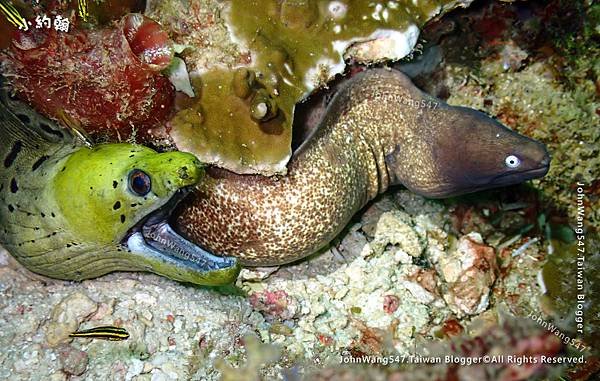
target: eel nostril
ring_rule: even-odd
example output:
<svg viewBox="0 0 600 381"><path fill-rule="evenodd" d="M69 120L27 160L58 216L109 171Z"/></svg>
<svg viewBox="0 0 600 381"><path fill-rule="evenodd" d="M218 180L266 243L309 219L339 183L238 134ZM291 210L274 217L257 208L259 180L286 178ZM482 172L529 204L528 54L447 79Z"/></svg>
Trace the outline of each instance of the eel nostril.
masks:
<svg viewBox="0 0 600 381"><path fill-rule="evenodd" d="M551 158L549 154L546 154L542 160L540 164L543 166L548 166L550 164L551 160Z"/></svg>

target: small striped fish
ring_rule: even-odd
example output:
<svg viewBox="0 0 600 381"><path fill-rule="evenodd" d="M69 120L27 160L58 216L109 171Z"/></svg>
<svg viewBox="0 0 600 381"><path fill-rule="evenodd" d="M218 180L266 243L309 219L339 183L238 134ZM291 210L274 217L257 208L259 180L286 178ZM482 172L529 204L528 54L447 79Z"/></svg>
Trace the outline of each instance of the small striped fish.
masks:
<svg viewBox="0 0 600 381"><path fill-rule="evenodd" d="M87 21L89 15L88 12L88 7L87 0L78 0L78 12L80 17L85 21Z"/></svg>
<svg viewBox="0 0 600 381"><path fill-rule="evenodd" d="M114 326L100 326L94 328L83 330L77 331L70 334L69 333L69 337L81 337L88 338L101 339L115 341L127 340L129 338L129 334L126 329Z"/></svg>
<svg viewBox="0 0 600 381"><path fill-rule="evenodd" d="M20 14L18 10L14 7L10 1L6 0L0 0L0 8L5 15L8 21L16 27L27 30L28 29L27 22Z"/></svg>

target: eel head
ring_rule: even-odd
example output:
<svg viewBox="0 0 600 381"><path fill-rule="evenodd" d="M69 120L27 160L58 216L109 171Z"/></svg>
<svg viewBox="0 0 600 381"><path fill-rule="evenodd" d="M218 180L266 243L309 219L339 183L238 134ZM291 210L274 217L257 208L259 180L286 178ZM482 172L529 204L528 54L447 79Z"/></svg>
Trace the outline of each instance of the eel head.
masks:
<svg viewBox="0 0 600 381"><path fill-rule="evenodd" d="M463 107L445 106L439 111L442 115L434 116L434 122L443 123L442 132L435 137L431 155L438 174L438 182L436 188L427 196L436 198L452 196L521 183L533 179L545 176L550 166L550 157L544 144L509 129L494 119L481 112Z"/></svg>
<svg viewBox="0 0 600 381"><path fill-rule="evenodd" d="M235 258L216 256L180 236L170 226L167 221L176 205L203 177L204 171L200 162L191 154L180 152L158 153L146 147L126 144L104 144L91 149L82 149L72 154L54 180L54 194L63 215L72 229L77 232L78 238L96 247L105 248L105 252L95 252L96 258L106 255L106 260L115 263L111 270L148 271L180 281L204 285L218 285L234 282L241 268ZM90 268L90 274L82 274L82 278L97 276Z"/></svg>

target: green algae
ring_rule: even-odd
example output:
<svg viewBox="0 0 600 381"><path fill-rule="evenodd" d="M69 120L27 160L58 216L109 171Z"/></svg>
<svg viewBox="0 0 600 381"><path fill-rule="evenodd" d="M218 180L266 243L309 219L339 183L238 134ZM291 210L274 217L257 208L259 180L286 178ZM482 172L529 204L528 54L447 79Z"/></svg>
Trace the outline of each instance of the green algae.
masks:
<svg viewBox="0 0 600 381"><path fill-rule="evenodd" d="M456 37L442 40L446 65L443 69L445 83L450 89L449 103L477 108L495 116L515 130L544 142L552 157L551 170L545 178L533 181L535 188L539 189L539 207L535 214L537 227L526 234L544 235L543 245L552 244L541 274L547 291L542 299L543 313L552 315L563 332L577 337L575 315L577 304L578 257L577 234L572 233L578 218L577 183L584 182L583 200L586 227L584 271L585 317L583 338L588 345L596 345L600 339L600 284L597 272L600 265L598 228L600 219L600 199L598 195L598 175L600 171L600 102L599 98L600 54L599 35L600 3L555 1L542 15L555 18L538 25L538 17L527 21L530 27L513 26L491 46L482 43L473 27L465 24L476 24L481 20L477 15L463 16L464 23L455 28L461 31ZM519 288L517 293L533 301L532 292ZM528 274L537 268L534 263L521 265ZM519 62L514 66L509 63L516 57ZM465 34L472 34L471 40L465 38ZM519 282L528 278L520 275ZM468 42L461 46L460 41ZM537 311L534 303L531 308Z"/></svg>
<svg viewBox="0 0 600 381"><path fill-rule="evenodd" d="M383 37L378 33L394 33L394 45L381 47L379 52L366 52L376 60L389 57L397 59L409 53L416 42L418 30L428 19L452 4L456 5L456 1L440 0L365 2L310 0L264 0L258 1L232 0L225 18L233 38L246 48L247 62L234 66L214 68L200 73L201 89L193 105L188 100L186 107L195 110L202 109L202 121L189 119L190 111L182 110L171 123L171 133L178 148L196 154L200 160L221 166L239 173L259 173L269 175L286 172L285 166L291 155L292 124L295 104L300 101L316 87L323 86L332 75L344 71L344 52L354 43ZM247 85L248 78L236 73L235 66L245 68L255 76L253 85ZM163 5L164 12L173 12L172 7Z"/></svg>
<svg viewBox="0 0 600 381"><path fill-rule="evenodd" d="M586 343L594 345L592 351L597 355L600 351L597 345L600 341L600 280L597 275L600 265L600 256L597 252L600 248L600 237L596 234L587 234L583 240L573 242L569 244L554 240L552 242L555 252L548 256L548 261L544 266L542 274L547 290L544 301L551 307L555 318L564 329L577 334L579 327L583 332L576 335L584 339ZM584 295L583 314L582 328L577 325L576 316L579 295ZM577 280L581 279L581 283Z"/></svg>
<svg viewBox="0 0 600 381"><path fill-rule="evenodd" d="M470 26L461 24L460 28L474 35L470 40L465 40L463 34L442 41L445 54L447 82L453 89L448 103L476 108L495 116L505 124L521 133L532 137L545 143L552 158L550 172L542 179L534 180L533 184L543 192L545 202L567 212L570 222L575 220L577 212L574 188L578 181L585 182L586 200L590 203L588 213L591 224L597 226L600 221L600 199L597 186L600 169L600 107L599 89L600 63L600 30L597 26L600 19L600 3L587 7L581 2L558 1L560 8L551 7L557 20L547 20L542 31L532 32L536 18L527 22L530 26L511 31L510 36L505 36L502 44L484 45ZM524 60L515 67L507 64L514 55ZM533 41L523 39L528 33L538 37ZM463 40L470 42L463 45L458 44ZM562 15L569 13L572 17L566 18Z"/></svg>
<svg viewBox="0 0 600 381"><path fill-rule="evenodd" d="M350 312L353 314L360 314L362 311L363 310L359 307L357 306L353 306L351 307L350 308Z"/></svg>
<svg viewBox="0 0 600 381"><path fill-rule="evenodd" d="M594 109L600 108L600 103L593 93L586 93L584 101L578 100L582 94L571 91L557 81L548 62L537 62L517 72L508 72L502 69L502 63L498 61L485 62L479 73L480 82L470 80L461 89L450 96L449 103L478 108L496 116L506 124L510 125L521 133L542 141L547 145L552 158L551 168L547 176L532 182L541 189L549 201L566 209L571 220L576 217L575 195L572 187L578 181L583 181L588 187L595 181L600 169L600 131L597 127L600 120ZM590 220L596 223L600 220L600 200L596 197L591 197ZM468 75L466 68L451 67L454 78L463 78ZM491 105L484 104L484 99L489 99L493 101Z"/></svg>

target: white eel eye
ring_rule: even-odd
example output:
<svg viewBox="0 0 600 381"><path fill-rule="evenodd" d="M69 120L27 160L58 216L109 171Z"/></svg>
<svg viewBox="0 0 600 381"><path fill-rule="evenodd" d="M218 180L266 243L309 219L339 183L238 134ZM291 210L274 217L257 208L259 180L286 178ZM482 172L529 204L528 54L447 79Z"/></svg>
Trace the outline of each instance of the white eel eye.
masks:
<svg viewBox="0 0 600 381"><path fill-rule="evenodd" d="M510 155L505 158L505 165L509 168L517 168L521 163L520 159L516 156L514 155Z"/></svg>

